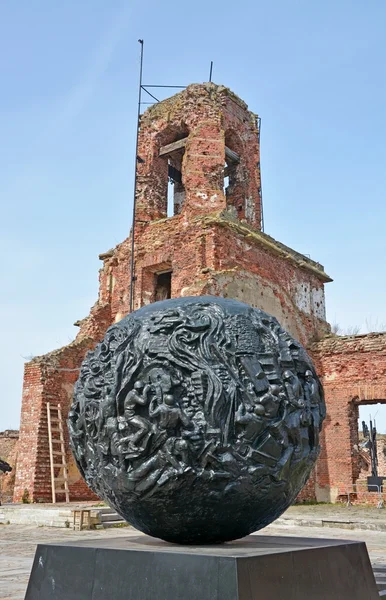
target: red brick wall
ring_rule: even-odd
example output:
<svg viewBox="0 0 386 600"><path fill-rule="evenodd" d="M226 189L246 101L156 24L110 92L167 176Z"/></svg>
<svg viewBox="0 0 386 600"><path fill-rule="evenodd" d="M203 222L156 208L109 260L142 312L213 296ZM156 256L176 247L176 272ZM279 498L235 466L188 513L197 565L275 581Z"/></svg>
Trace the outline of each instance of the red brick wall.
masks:
<svg viewBox="0 0 386 600"><path fill-rule="evenodd" d="M226 222L223 218L214 230L214 246L216 250L213 265L213 270L210 275L211 285L207 287L208 293L236 298L276 316L284 328L305 345L325 335L330 330L325 319L323 282L330 279L320 271L313 273L314 264L310 261L306 269L299 266L304 263L304 257L281 245L267 235L252 231L244 224Z"/></svg>
<svg viewBox="0 0 386 600"><path fill-rule="evenodd" d="M315 489L316 481L315 469L311 474L306 484L300 493L297 497L295 503L301 504L302 503L312 502L316 502L316 493Z"/></svg>
<svg viewBox="0 0 386 600"><path fill-rule="evenodd" d="M47 415L47 401L54 405L61 404L64 419L66 419L72 398L73 386L78 377L80 365L88 349L92 348L95 344L90 338L86 338L81 342L75 342L64 348L33 360L25 365L18 458L14 494L14 501L18 503L22 499L24 492L28 491L30 501L51 501L50 465L49 458ZM90 491L78 474L70 484L70 495L73 500L86 498L90 497ZM66 456L71 466L72 457L69 448ZM65 426L66 443L68 449L68 433ZM57 469L55 475L60 475Z"/></svg>
<svg viewBox="0 0 386 600"><path fill-rule="evenodd" d="M322 440L322 452L318 462L318 469L316 481L316 496L321 500L334 500L340 496L342 491L357 481L360 473L360 461L358 429L358 408L360 404L373 404L386 401L386 333L343 337L332 336L311 346L311 352L324 386L327 408L327 413Z"/></svg>
<svg viewBox="0 0 386 600"><path fill-rule="evenodd" d="M329 280L321 266L306 259L262 233L220 214L197 218L191 223L187 222L182 214L164 220L136 225L136 260L134 304L135 309L154 300L155 273L168 269L172 269L172 297L206 294L237 298L277 316L282 325L306 345L324 335L329 329L325 319L323 281ZM100 297L106 302L108 294L111 308L111 321L119 321L129 310L129 239L115 249L101 256L104 262L100 275Z"/></svg>
<svg viewBox="0 0 386 600"><path fill-rule="evenodd" d="M18 442L19 436L19 430L6 430L0 433L0 458L4 460L10 464L10 457L14 455L16 447Z"/></svg>

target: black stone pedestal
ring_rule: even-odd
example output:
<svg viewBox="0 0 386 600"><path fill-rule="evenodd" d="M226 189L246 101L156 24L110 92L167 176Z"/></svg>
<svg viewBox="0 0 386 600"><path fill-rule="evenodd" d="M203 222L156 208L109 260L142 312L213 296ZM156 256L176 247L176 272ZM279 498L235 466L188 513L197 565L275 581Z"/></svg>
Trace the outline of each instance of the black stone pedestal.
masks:
<svg viewBox="0 0 386 600"><path fill-rule="evenodd" d="M25 600L263 600L375 600L379 598L365 543L337 540L253 535L241 540L214 546L176 546L145 536L89 540L60 545L38 545Z"/></svg>

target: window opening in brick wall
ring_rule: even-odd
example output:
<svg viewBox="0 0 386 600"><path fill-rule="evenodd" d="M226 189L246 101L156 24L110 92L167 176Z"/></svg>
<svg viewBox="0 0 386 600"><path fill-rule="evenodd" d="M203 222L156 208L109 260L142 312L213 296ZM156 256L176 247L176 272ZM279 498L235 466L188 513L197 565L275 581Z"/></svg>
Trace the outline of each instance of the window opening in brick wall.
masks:
<svg viewBox="0 0 386 600"><path fill-rule="evenodd" d="M226 197L227 193L227 190L229 186L230 182L229 181L229 172L227 163L225 161L224 168L224 177L223 190Z"/></svg>
<svg viewBox="0 0 386 600"><path fill-rule="evenodd" d="M243 208L243 202L238 198L240 194L240 187L238 179L237 169L238 163L231 160L227 160L225 164L224 173L224 193L226 197L227 206L234 206L238 214Z"/></svg>
<svg viewBox="0 0 386 600"><path fill-rule="evenodd" d="M173 135L172 131L164 132L165 140L175 139L172 142L162 145L159 150L159 156L164 159L165 170L163 175L162 180L167 182L167 189L165 185L165 193L167 197L166 208L166 213L167 217L171 217L180 213L185 199L185 189L182 172L183 159L185 150L185 146L187 142L187 130L185 127L180 131Z"/></svg>
<svg viewBox="0 0 386 600"><path fill-rule="evenodd" d="M386 477L386 400L369 404L363 401L359 404L358 433L358 437L359 467L360 471L359 480L372 476L372 469L370 449L370 420L376 431L376 451L378 476L382 477Z"/></svg>
<svg viewBox="0 0 386 600"><path fill-rule="evenodd" d="M226 197L227 207L233 206L238 213L243 210L243 201L242 194L240 195L242 187L240 180L239 182L240 175L238 167L240 162L239 148L240 144L236 135L234 134L227 133L225 137L225 155L224 178L224 193Z"/></svg>
<svg viewBox="0 0 386 600"><path fill-rule="evenodd" d="M169 178L168 182L167 193L167 217L175 216L174 215L174 187L173 183Z"/></svg>
<svg viewBox="0 0 386 600"><path fill-rule="evenodd" d="M182 160L182 154L181 157L177 156L173 156L173 158L168 158L168 187L167 210L167 216L170 217L180 213L185 197L185 189L182 180L181 166Z"/></svg>
<svg viewBox="0 0 386 600"><path fill-rule="evenodd" d="M169 299L171 298L171 285L172 271L165 272L156 274L155 291L155 301L159 301Z"/></svg>

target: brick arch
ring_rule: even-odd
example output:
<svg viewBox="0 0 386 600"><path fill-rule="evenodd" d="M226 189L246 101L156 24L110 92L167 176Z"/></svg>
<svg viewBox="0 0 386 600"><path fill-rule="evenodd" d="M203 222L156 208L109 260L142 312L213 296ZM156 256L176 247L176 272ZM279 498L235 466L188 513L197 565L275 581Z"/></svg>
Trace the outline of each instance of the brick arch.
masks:
<svg viewBox="0 0 386 600"><path fill-rule="evenodd" d="M171 198L173 205L173 215L179 214L184 206L186 196L185 183L185 170L186 160L185 145L165 155L160 156L160 150L177 142L182 141L188 141L190 130L184 121L180 123L169 125L156 136L156 148L158 148L153 160L157 161L157 165L160 172L164 178L164 201L163 208L167 217L168 189L168 181L173 183L173 197ZM155 162L152 168L156 168Z"/></svg>
<svg viewBox="0 0 386 600"><path fill-rule="evenodd" d="M171 123L161 122L159 128L155 130L146 126L140 130L138 152L137 175L137 206L136 217L138 221L149 221L166 218L167 214L168 172L168 161L179 170L183 171L183 159L185 151L182 147L168 155L160 155L161 148L188 137L190 130L183 120Z"/></svg>
<svg viewBox="0 0 386 600"><path fill-rule="evenodd" d="M238 155L240 160L238 162L230 159L225 154L226 172L229 178L229 185L226 189L226 202L228 210L232 210L239 219L245 219L248 212L247 202L248 194L249 173L246 168L245 157L246 148L239 134L233 128L228 128L225 132L225 146Z"/></svg>
<svg viewBox="0 0 386 600"><path fill-rule="evenodd" d="M226 127L224 136L225 140L225 145L231 150L235 152L241 157L242 157L245 151L245 144L240 135L238 131L232 127Z"/></svg>
<svg viewBox="0 0 386 600"><path fill-rule="evenodd" d="M155 150L158 149L158 152L161 147L183 139L189 136L190 128L184 120L181 120L176 122L166 124L164 128L163 128L155 134Z"/></svg>

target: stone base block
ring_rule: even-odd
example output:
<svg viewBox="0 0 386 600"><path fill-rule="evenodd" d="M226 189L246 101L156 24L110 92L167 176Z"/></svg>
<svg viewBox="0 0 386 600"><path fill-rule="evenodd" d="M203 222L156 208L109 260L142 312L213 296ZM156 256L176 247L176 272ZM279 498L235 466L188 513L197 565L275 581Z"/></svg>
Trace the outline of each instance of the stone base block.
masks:
<svg viewBox="0 0 386 600"><path fill-rule="evenodd" d="M117 538L79 541L61 545L38 545L25 600L178 600L364 600L377 600L379 596L365 544L361 542L322 539L252 535L234 542L211 546L177 546L142 535L137 537Z"/></svg>

